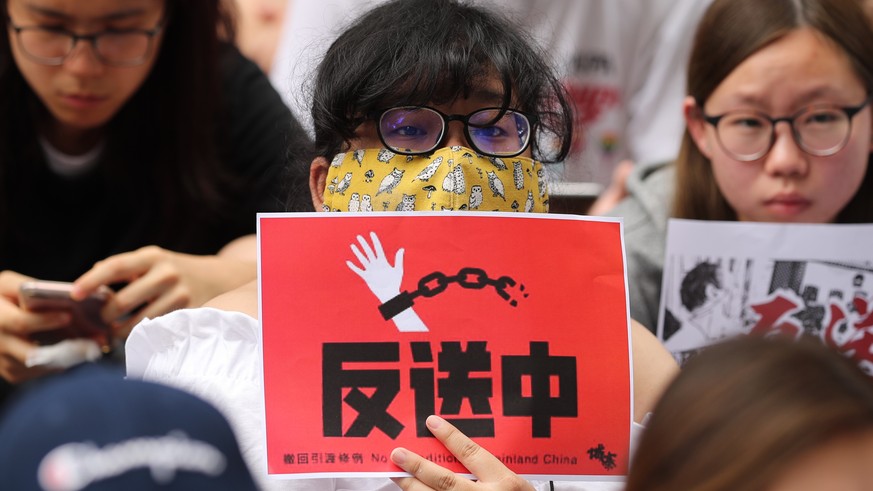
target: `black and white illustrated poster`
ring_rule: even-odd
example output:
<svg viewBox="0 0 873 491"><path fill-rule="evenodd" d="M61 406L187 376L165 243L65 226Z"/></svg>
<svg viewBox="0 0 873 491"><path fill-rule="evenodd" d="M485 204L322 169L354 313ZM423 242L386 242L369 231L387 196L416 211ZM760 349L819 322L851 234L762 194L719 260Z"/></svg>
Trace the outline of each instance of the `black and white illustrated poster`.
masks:
<svg viewBox="0 0 873 491"><path fill-rule="evenodd" d="M873 375L873 252L873 225L812 225L673 220L669 222L657 336L681 363L699 349L727 337L739 335L765 335L812 336L852 358L869 374Z"/></svg>

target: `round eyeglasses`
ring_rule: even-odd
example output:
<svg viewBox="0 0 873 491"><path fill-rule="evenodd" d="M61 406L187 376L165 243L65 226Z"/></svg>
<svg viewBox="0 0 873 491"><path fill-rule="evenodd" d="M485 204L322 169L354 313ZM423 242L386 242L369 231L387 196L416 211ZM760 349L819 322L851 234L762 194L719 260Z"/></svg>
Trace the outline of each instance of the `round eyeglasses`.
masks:
<svg viewBox="0 0 873 491"><path fill-rule="evenodd" d="M512 157L522 153L529 147L532 128L532 123L526 115L516 110L497 108L484 108L465 115L447 115L434 108L423 106L404 106L387 109L376 114L378 134L383 144L396 153L407 155L427 154L439 147L445 136L448 123L455 120L463 122L467 140L473 149L483 155L495 157Z"/></svg>
<svg viewBox="0 0 873 491"><path fill-rule="evenodd" d="M107 65L116 66L134 66L146 62L152 50L154 37L165 27L163 18L155 28L146 30L140 29L109 30L86 35L81 35L61 28L38 26L19 26L7 19L7 24L15 33L22 52L30 59L40 64L56 66L62 65L80 40L90 42L98 60Z"/></svg>
<svg viewBox="0 0 873 491"><path fill-rule="evenodd" d="M703 119L715 128L718 141L722 149L733 158L740 161L753 161L761 158L769 152L775 142L775 126L782 121L790 123L795 141L802 150L811 155L822 157L833 155L844 148L850 137L852 119L866 106L870 103L873 96L869 95L862 103L856 106L813 105L802 109L790 117L774 118L760 112L749 110L730 111L716 116L703 115Z"/></svg>

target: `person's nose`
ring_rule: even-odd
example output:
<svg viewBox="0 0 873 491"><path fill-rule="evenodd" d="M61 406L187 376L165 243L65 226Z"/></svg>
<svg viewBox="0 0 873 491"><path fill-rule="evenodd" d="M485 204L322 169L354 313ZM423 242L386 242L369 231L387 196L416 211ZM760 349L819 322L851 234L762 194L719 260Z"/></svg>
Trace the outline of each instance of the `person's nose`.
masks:
<svg viewBox="0 0 873 491"><path fill-rule="evenodd" d="M64 67L70 72L76 75L85 77L89 76L93 76L101 74L105 67L96 54L95 48L93 41L80 39L64 61Z"/></svg>
<svg viewBox="0 0 873 491"><path fill-rule="evenodd" d="M799 177L807 174L809 167L809 155L800 147L790 124L785 121L781 121L775 126L774 136L775 140L771 149L765 157L764 166L765 172L773 176L788 177Z"/></svg>
<svg viewBox="0 0 873 491"><path fill-rule="evenodd" d="M471 146L468 141L464 129L464 124L460 121L452 121L447 125L446 134L443 143L443 147L462 146L470 148Z"/></svg>

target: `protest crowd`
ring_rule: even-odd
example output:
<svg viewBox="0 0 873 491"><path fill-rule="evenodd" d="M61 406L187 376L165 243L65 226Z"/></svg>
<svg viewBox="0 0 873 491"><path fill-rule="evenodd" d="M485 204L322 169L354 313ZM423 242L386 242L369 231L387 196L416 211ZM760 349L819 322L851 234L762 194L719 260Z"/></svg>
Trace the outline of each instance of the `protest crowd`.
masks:
<svg viewBox="0 0 873 491"><path fill-rule="evenodd" d="M0 488L14 490L527 490L873 490L873 171L873 0L0 0L8 27L0 49L0 306Z"/></svg>

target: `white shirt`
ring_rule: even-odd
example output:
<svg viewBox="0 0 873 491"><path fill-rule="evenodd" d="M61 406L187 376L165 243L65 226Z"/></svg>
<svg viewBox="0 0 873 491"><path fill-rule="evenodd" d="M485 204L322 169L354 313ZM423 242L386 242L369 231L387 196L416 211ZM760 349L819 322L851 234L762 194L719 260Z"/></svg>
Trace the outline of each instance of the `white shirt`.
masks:
<svg viewBox="0 0 873 491"><path fill-rule="evenodd" d="M673 160L677 156L685 125L682 107L685 90L686 67L696 26L711 0L503 0L520 13L530 32L551 55L576 107L575 149L564 164L563 180L608 183L615 165L622 159L630 159L638 165L648 165Z"/></svg>

